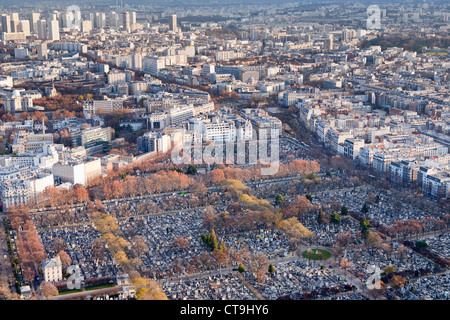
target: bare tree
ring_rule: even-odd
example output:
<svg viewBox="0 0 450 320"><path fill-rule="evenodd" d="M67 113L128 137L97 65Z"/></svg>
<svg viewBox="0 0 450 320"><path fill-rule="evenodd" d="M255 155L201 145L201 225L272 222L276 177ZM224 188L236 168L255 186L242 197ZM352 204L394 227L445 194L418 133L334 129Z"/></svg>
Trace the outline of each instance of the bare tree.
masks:
<svg viewBox="0 0 450 320"><path fill-rule="evenodd" d="M248 271L254 274L259 282L263 281L265 272L268 270L269 264L269 260L265 254L261 253L257 253L252 255L249 261L248 266Z"/></svg>
<svg viewBox="0 0 450 320"><path fill-rule="evenodd" d="M52 296L58 295L58 289L53 284L44 281L44 282L41 283L40 293L46 297L47 298L51 297Z"/></svg>
<svg viewBox="0 0 450 320"><path fill-rule="evenodd" d="M52 243L53 250L56 252L59 252L66 249L67 247L65 240L59 237L58 237L54 239Z"/></svg>
<svg viewBox="0 0 450 320"><path fill-rule="evenodd" d="M98 261L104 258L104 244L101 238L95 238L93 242L91 247L92 251L93 258L97 261L95 262L98 263Z"/></svg>
<svg viewBox="0 0 450 320"><path fill-rule="evenodd" d="M148 247L143 236L135 236L133 239L133 247L136 252L138 257L141 257L144 253L148 252Z"/></svg>
<svg viewBox="0 0 450 320"><path fill-rule="evenodd" d="M172 247L179 249L187 248L189 245L189 241L186 239L182 237L177 237L179 238L175 238L172 242Z"/></svg>

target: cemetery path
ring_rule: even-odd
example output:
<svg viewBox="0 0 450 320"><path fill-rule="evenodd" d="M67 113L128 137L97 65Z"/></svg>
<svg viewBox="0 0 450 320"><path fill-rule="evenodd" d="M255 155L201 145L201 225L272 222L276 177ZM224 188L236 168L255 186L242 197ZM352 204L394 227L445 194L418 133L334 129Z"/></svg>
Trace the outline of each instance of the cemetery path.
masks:
<svg viewBox="0 0 450 320"><path fill-rule="evenodd" d="M450 231L450 228L444 228L446 229L442 229L433 231L429 231L424 233L414 234L398 238L393 238L387 237L387 239L382 242L387 243L398 240L416 240L418 241L422 239L434 236L438 236L439 235Z"/></svg>
<svg viewBox="0 0 450 320"><path fill-rule="evenodd" d="M0 220L0 230L1 234L0 239L0 273L4 276L9 279L14 279L14 274L11 262L5 233L6 227L4 224L3 220L4 219ZM11 283L10 287L12 292L15 294L16 290L15 286Z"/></svg>
<svg viewBox="0 0 450 320"><path fill-rule="evenodd" d="M223 268L220 270L215 270L198 273L194 274L168 278L158 280L157 282L159 283L170 282L174 282L197 279L205 278L210 276L214 276L220 274L226 274L235 271L233 267L226 267L228 268ZM293 261L298 259L293 252L287 256L282 258L270 260L270 263L275 264L277 263Z"/></svg>
<svg viewBox="0 0 450 320"><path fill-rule="evenodd" d="M261 294L261 293L245 280L245 278L238 272L236 271L232 273L241 281L241 283L259 300L266 300Z"/></svg>

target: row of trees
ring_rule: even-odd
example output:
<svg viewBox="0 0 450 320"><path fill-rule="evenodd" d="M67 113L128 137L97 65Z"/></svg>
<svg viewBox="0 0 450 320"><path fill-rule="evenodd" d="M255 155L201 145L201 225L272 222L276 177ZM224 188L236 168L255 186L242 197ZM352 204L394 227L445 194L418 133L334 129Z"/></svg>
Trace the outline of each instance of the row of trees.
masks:
<svg viewBox="0 0 450 320"><path fill-rule="evenodd" d="M195 166L186 166L186 175L180 170L170 170L170 164L157 162L164 159L159 155L158 159L150 160L138 165L127 166L116 171L110 172L106 178L100 178L90 181L87 188L77 184L71 190L60 189L53 187L48 187L42 195L36 200L36 207L40 208L70 205L87 201L91 199L115 199L123 197L130 197L189 189L195 196L203 196L207 191L206 185L215 186L225 184L225 188L234 196L244 193L251 194L251 189L238 183L261 179L258 165L247 169L231 166L222 166L204 175L197 175ZM281 164L281 168L277 176L286 176L304 173L306 181L310 181L308 177L314 172L318 172L321 168L315 160L311 162L304 160L294 160L287 164ZM138 176L134 175L137 170L140 172L157 171L144 176ZM237 190L238 186L242 186L242 190Z"/></svg>
<svg viewBox="0 0 450 320"><path fill-rule="evenodd" d="M160 171L145 177L125 176L125 179L110 181L105 181L101 185L91 189L90 192L92 197L96 199L115 199L123 197L129 197L148 194L155 194L179 190L186 190L192 182L187 175L173 170L167 171Z"/></svg>
<svg viewBox="0 0 450 320"><path fill-rule="evenodd" d="M277 228L284 231L286 235L290 238L291 244L295 246L300 243L303 239L312 237L313 233L303 226L296 217L292 217L281 221L277 224Z"/></svg>
<svg viewBox="0 0 450 320"><path fill-rule="evenodd" d="M417 235L424 232L434 231L442 229L449 227L450 223L450 215L446 213L441 219L434 217L426 217L420 220L414 219L410 219L403 221L399 220L394 222L391 226L383 226L382 231L388 234L389 236L394 237Z"/></svg>
<svg viewBox="0 0 450 320"><path fill-rule="evenodd" d="M47 255L44 248L40 242L35 230L28 230L23 237L19 232L17 239L17 251L22 271L23 279L27 282L33 281L35 277L41 269L41 262L47 258Z"/></svg>
<svg viewBox="0 0 450 320"><path fill-rule="evenodd" d="M118 223L117 218L110 215L99 212L95 212L91 217L93 220L94 225L97 231L100 233L101 237L111 253L115 262L126 271L133 270L133 266L140 264L140 259L130 259L125 252L132 244L120 236L121 231L120 231Z"/></svg>
<svg viewBox="0 0 450 320"><path fill-rule="evenodd" d="M13 263L16 274L21 274L24 281L29 282L33 281L35 277L41 269L41 264L42 260L46 259L47 255L44 248L41 243L29 211L27 207L23 205L15 206L14 205L9 207L7 214L9 224L16 234L17 237L15 242L17 255ZM13 248L11 245L11 251Z"/></svg>
<svg viewBox="0 0 450 320"><path fill-rule="evenodd" d="M204 185L218 185L227 180L237 180L242 182L261 179L260 170L257 165L247 169L243 169L238 167L221 165L218 169L215 169L205 175L201 176L196 175L196 167L191 165L187 167L186 173L196 178L192 179L178 170L170 170L164 171L164 167L158 166L152 161L148 162L149 168L145 168L144 164L139 167L130 168L115 172L107 178L92 182L91 195L95 198L102 197L103 193L106 199L111 198L115 198L121 195L130 196L137 195L158 193L177 190L184 190L195 184L193 180ZM316 161L294 160L288 164L280 164L280 170L276 176L281 177L302 174L307 174L320 171L320 166ZM147 172L150 167L157 172L145 177L135 177L129 176L136 170ZM125 173L128 178L124 180L122 186L120 186L120 178Z"/></svg>
<svg viewBox="0 0 450 320"><path fill-rule="evenodd" d="M38 201L38 207L42 208L48 205L52 207L58 206L71 205L77 203L81 203L87 201L89 198L89 193L87 189L80 184L76 184L72 189L68 190L63 189L59 189L55 187L48 187L46 188Z"/></svg>
<svg viewBox="0 0 450 320"><path fill-rule="evenodd" d="M41 111L27 112L26 111L21 113L19 117L17 117L11 114L7 113L2 115L1 120L5 122L16 121L23 121L28 119L32 119L37 122L38 121L48 121L48 117L42 112Z"/></svg>
<svg viewBox="0 0 450 320"><path fill-rule="evenodd" d="M46 111L56 111L62 107L60 106L64 106L64 110L66 110L69 112L82 113L82 105L77 103L77 95L64 95L60 95L53 97L44 97L37 99L33 100L34 105L38 105L44 107Z"/></svg>
<svg viewBox="0 0 450 320"><path fill-rule="evenodd" d="M202 238L203 243L209 247L211 251L213 251L218 248L218 242L217 237L215 233L214 229L212 229L210 235L204 234L201 235L201 240Z"/></svg>

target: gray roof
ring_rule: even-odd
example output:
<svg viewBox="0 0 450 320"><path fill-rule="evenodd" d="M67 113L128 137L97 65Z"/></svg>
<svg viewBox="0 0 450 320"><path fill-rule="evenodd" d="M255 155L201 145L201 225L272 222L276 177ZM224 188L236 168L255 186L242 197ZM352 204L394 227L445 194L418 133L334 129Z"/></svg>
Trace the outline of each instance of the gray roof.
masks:
<svg viewBox="0 0 450 320"><path fill-rule="evenodd" d="M44 270L45 268L58 267L62 265L60 260L58 256L56 257L51 259L47 259L43 261L42 262Z"/></svg>

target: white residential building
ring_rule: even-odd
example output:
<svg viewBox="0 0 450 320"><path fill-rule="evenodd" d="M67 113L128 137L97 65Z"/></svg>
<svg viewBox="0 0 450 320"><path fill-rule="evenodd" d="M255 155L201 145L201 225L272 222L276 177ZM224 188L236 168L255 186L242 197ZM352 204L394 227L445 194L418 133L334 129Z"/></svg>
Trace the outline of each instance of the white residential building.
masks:
<svg viewBox="0 0 450 320"><path fill-rule="evenodd" d="M113 113L118 110L123 108L123 100L118 99L114 100L113 99L110 99L106 100L88 100L83 102L83 112L86 116L88 114L92 116L93 115L100 113L105 114L109 114Z"/></svg>
<svg viewBox="0 0 450 320"><path fill-rule="evenodd" d="M72 159L59 162L54 165L52 169L52 173L56 178L60 178L62 182L69 182L73 184L77 184L86 185L93 179L97 178L101 176L101 162L100 158L96 159L86 159L72 158Z"/></svg>
<svg viewBox="0 0 450 320"><path fill-rule="evenodd" d="M375 152L373 158L373 166L374 170L382 172L384 172L388 171L390 163L394 160L394 158L391 154L379 152Z"/></svg>
<svg viewBox="0 0 450 320"><path fill-rule="evenodd" d="M360 151L364 146L364 140L362 139L357 139L349 138L344 140L344 156L345 156L354 160L359 156Z"/></svg>
<svg viewBox="0 0 450 320"><path fill-rule="evenodd" d="M51 283L54 283L59 282L63 280L62 269L62 264L60 259L58 255L55 258L43 260L42 264L44 277L44 281Z"/></svg>
<svg viewBox="0 0 450 320"><path fill-rule="evenodd" d="M145 153L150 152L159 152L164 153L168 152L171 146L171 140L169 135L151 132L147 132L137 140L138 150Z"/></svg>
<svg viewBox="0 0 450 320"><path fill-rule="evenodd" d="M59 25L59 21L57 20L51 20L48 25L48 38L51 40L55 41L59 41L60 39Z"/></svg>
<svg viewBox="0 0 450 320"><path fill-rule="evenodd" d="M143 70L153 76L157 76L159 71L165 67L165 59L162 57L157 57L147 56L143 58L142 62L143 66Z"/></svg>

